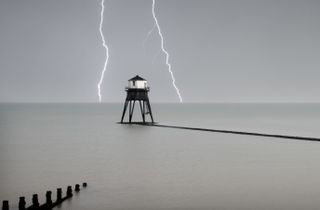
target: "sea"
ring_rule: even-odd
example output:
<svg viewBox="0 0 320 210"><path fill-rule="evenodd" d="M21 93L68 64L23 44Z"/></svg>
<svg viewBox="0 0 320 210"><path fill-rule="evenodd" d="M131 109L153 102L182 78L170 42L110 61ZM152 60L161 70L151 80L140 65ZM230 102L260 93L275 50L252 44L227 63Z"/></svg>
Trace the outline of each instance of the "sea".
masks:
<svg viewBox="0 0 320 210"><path fill-rule="evenodd" d="M9 199L10 209L18 209L19 196L25 196L28 207L33 194L38 194L40 203L44 203L46 190L51 190L55 201L57 188L62 188L65 195L67 186L87 182L88 186L54 209L65 210L154 210L158 209L173 210L195 209L240 210L307 210L320 208L320 142L252 136L137 125L119 124L123 107L122 103L83 104L73 103L66 104L60 103L1 103L0 108L0 201ZM161 104L153 103L152 108L155 121L160 124L176 126L186 126L203 128L313 137L320 138L320 104L247 104L243 103L191 104ZM133 121L142 121L138 105L133 116Z"/></svg>

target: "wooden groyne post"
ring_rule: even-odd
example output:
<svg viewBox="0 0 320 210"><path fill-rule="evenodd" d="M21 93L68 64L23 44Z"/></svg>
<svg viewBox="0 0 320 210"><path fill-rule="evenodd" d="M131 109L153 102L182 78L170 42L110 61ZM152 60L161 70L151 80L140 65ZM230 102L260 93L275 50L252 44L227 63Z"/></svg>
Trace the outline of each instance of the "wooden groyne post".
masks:
<svg viewBox="0 0 320 210"><path fill-rule="evenodd" d="M4 200L2 206L2 210L9 210L9 201L8 200Z"/></svg>
<svg viewBox="0 0 320 210"><path fill-rule="evenodd" d="M26 209L25 205L26 207L25 196L24 198L23 196L19 198L19 210L25 210Z"/></svg>
<svg viewBox="0 0 320 210"><path fill-rule="evenodd" d="M24 196L19 197L19 202L18 207L19 205L19 210L50 210L56 206L61 204L64 201L73 197L73 193L72 186L68 186L67 188L66 195L67 196L63 197L62 192L62 188L57 188L57 195L56 200L54 203L52 200L52 191L46 191L46 201L44 204L40 205L38 197L38 194L33 194L32 199L32 205L28 207L26 207L26 203L25 198ZM5 199L2 203L2 210L9 210L9 201ZM80 185L76 183L75 188L75 192L80 192ZM83 189L87 187L87 183L85 181L82 185Z"/></svg>

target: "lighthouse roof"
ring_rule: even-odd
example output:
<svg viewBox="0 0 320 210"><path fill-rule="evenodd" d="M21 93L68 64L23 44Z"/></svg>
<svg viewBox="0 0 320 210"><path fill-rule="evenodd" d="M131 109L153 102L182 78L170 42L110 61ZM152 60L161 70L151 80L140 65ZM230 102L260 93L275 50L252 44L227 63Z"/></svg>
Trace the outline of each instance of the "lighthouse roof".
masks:
<svg viewBox="0 0 320 210"><path fill-rule="evenodd" d="M137 80L142 81L146 81L146 80L138 75L136 75L136 76L128 80L129 81L139 81Z"/></svg>

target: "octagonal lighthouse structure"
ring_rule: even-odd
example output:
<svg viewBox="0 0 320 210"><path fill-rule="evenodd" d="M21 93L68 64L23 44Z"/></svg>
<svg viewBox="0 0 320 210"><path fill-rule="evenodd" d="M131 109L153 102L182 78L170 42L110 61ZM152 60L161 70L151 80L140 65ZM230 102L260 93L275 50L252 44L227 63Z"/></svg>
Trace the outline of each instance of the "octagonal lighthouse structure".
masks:
<svg viewBox="0 0 320 210"><path fill-rule="evenodd" d="M143 123L146 123L146 115L150 114L151 122L154 123L151 107L148 96L148 93L150 89L148 86L147 81L138 75L137 75L129 80L128 81L128 86L124 89L127 93L122 116L121 118L121 122L122 124L129 104L129 123L133 122L132 121L132 117L135 105L135 102L138 101L139 103L142 117Z"/></svg>

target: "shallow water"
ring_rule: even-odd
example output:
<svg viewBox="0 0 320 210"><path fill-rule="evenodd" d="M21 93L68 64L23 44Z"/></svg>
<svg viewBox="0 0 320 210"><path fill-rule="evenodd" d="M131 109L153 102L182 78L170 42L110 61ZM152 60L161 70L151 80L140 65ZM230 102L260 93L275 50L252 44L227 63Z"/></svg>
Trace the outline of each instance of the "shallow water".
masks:
<svg viewBox="0 0 320 210"><path fill-rule="evenodd" d="M38 193L42 203L46 190L54 190L58 187L64 187L85 181L90 185L58 209L228 209L318 209L320 202L318 195L320 191L320 154L320 142L312 142L205 132L180 130L165 128L118 124L122 109L122 104L0 104L0 200L9 199L12 209L17 209L18 196L25 196L30 204L32 193ZM259 132L320 137L320 104L153 104L154 120L163 124ZM141 120L138 111L133 119Z"/></svg>

